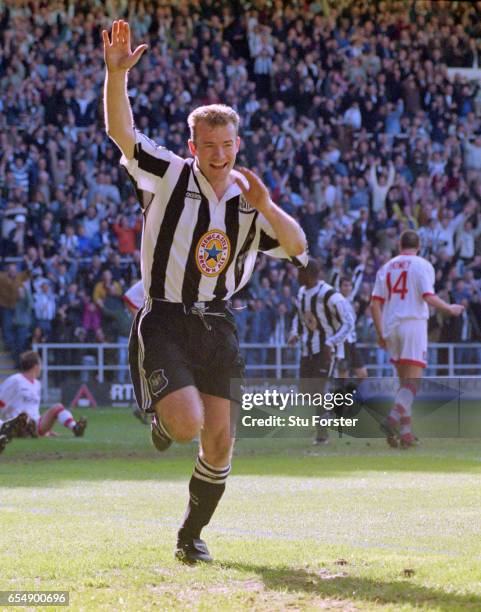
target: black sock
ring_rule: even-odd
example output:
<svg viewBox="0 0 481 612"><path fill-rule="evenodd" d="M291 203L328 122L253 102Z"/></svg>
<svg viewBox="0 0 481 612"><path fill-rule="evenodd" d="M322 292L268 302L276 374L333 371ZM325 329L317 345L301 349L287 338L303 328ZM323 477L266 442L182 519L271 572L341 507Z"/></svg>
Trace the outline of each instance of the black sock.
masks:
<svg viewBox="0 0 481 612"><path fill-rule="evenodd" d="M178 534L178 541L185 541L193 538L195 539L199 538L202 528L208 524L225 490L225 482L230 471L230 465L220 469L214 468L198 457L193 475L189 484L189 491L190 497L183 523Z"/></svg>

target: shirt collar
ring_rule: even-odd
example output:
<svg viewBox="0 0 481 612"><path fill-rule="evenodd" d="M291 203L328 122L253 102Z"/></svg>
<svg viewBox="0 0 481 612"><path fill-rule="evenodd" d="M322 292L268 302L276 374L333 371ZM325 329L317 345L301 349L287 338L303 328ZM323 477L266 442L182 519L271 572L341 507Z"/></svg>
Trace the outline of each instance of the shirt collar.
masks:
<svg viewBox="0 0 481 612"><path fill-rule="evenodd" d="M209 200L210 201L219 202L223 200L226 201L241 194L241 191L238 185L234 181L228 188L221 199L221 200L218 199L211 185L198 166L197 159L194 159L193 166L193 170L196 177L202 190Z"/></svg>
<svg viewBox="0 0 481 612"><path fill-rule="evenodd" d="M320 288L324 281L320 280L314 286L308 289L307 290L307 286L305 289L306 293L310 293L317 292Z"/></svg>

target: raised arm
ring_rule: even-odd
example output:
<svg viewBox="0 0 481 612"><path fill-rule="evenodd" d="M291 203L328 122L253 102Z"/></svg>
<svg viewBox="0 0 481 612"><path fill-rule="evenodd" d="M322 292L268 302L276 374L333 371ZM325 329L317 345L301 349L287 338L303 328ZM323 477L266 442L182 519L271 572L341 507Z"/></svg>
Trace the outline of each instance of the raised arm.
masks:
<svg viewBox="0 0 481 612"><path fill-rule="evenodd" d="M101 31L104 45L104 58L106 66L106 72L104 94L104 110L107 134L115 142L127 159L132 159L134 154L135 137L133 117L127 93L127 73L138 61L148 46L144 44L137 47L133 53L131 50L130 29L127 21L119 20L112 23L111 41L106 30Z"/></svg>
<svg viewBox="0 0 481 612"><path fill-rule="evenodd" d="M370 167L368 181L372 189L378 188L378 184L376 171L376 167L375 163L372 163Z"/></svg>
<svg viewBox="0 0 481 612"><path fill-rule="evenodd" d="M394 183L395 178L395 174L396 174L394 165L391 160L389 164L388 177L386 185L387 191L391 188Z"/></svg>

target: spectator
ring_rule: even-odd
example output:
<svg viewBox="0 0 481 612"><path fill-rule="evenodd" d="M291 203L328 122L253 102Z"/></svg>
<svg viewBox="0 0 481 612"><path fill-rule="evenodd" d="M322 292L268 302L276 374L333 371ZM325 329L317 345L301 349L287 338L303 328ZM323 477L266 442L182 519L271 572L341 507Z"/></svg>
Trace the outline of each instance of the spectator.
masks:
<svg viewBox="0 0 481 612"><path fill-rule="evenodd" d="M65 233L61 234L59 241L60 246L64 251L65 255L69 257L77 257L79 248L79 241L78 237L75 233L75 228L71 225L67 225L65 229Z"/></svg>
<svg viewBox="0 0 481 612"><path fill-rule="evenodd" d="M118 239L118 249L121 254L133 254L136 249L136 242L137 236L141 229L141 220L137 219L132 227L128 219L125 215L119 215L116 222L113 226L113 230Z"/></svg>
<svg viewBox="0 0 481 612"><path fill-rule="evenodd" d="M105 300L98 299L97 303L101 311L106 324L104 327L108 341L124 345L119 350L117 364L122 367L117 374L117 381L122 384L126 381L128 369L128 348L127 348L132 322L132 318L129 311L120 295L116 293L115 287L111 285L107 291L107 295Z"/></svg>
<svg viewBox="0 0 481 612"><path fill-rule="evenodd" d="M39 290L34 295L34 307L36 326L40 328L47 342L50 341L53 323L56 313L56 306L55 297L52 291L49 281L44 280L39 283Z"/></svg>
<svg viewBox="0 0 481 612"><path fill-rule="evenodd" d="M5 347L8 351L13 352L15 348L14 321L16 304L20 297L20 289L23 285L29 276L29 271L19 272L15 264L8 264L6 271L0 271L0 304L2 316L2 334Z"/></svg>
<svg viewBox="0 0 481 612"><path fill-rule="evenodd" d="M33 321L33 300L29 289L22 285L18 290L18 299L15 305L15 310L13 320L14 332L15 336L14 341L14 349L12 353L16 363L16 367L18 367L20 354L24 352L28 347L28 342L32 327Z"/></svg>
<svg viewBox="0 0 481 612"><path fill-rule="evenodd" d="M94 303L91 299L87 297L84 302L82 321L82 327L86 334L87 342L93 342L97 332L101 326L101 311L97 303Z"/></svg>
<svg viewBox="0 0 481 612"><path fill-rule="evenodd" d="M385 207L386 198L390 189L394 183L395 173L394 165L390 161L389 168L389 172L387 178L383 173L378 181L376 165L372 164L371 167L369 177L369 183L372 193L372 210L375 214Z"/></svg>
<svg viewBox="0 0 481 612"><path fill-rule="evenodd" d="M112 277L112 272L109 270L103 270L101 279L96 283L92 295L94 303L98 303L100 299L100 301L104 301L108 295L114 295L121 296L122 290L120 283L118 281L114 281Z"/></svg>
<svg viewBox="0 0 481 612"><path fill-rule="evenodd" d="M380 3L375 12L370 3L347 0L334 10L325 3L274 3L248 9L240 2L238 16L227 10L213 16L211 3L190 3L186 11L171 7L148 12L145 3L124 2L121 9L135 16L131 23L135 36L151 43L132 82L139 128L159 144L171 146L184 155L184 117L192 107L209 100L230 103L245 115L239 162L260 170L282 208L302 219L313 254L321 255L325 269L344 250L348 261L358 258L362 247L368 251L367 279L380 263L402 227L420 227L424 253L437 260L440 288L462 277L467 269L481 278L480 206L481 126L478 116L479 86L463 76L451 79L445 65L471 67L477 46L475 25L479 20L475 3L451 3L448 24L443 3L431 2L427 13L415 2L408 12L397 3ZM23 3L21 9L3 8L0 79L4 93L0 105L0 216L2 226L1 257L20 257L34 280L48 277L60 290L59 307L69 291L71 261L65 275L51 260L56 256L83 261L75 279L76 295L90 297L104 267L111 267L115 281L139 277L138 237L140 226L136 197L125 173L117 170L118 155L103 133L98 110L104 73L91 30L78 37L77 24L88 12L99 22L108 17L109 4L86 0L82 3L57 2L55 12L42 11L35 3ZM270 280L266 297L275 304L281 301L282 288ZM65 324L79 325L78 306L67 306ZM61 22L61 42L54 52L52 15ZM376 168L382 163L390 166L378 180ZM467 284L471 302L476 288ZM270 275L266 263L261 276Z"/></svg>

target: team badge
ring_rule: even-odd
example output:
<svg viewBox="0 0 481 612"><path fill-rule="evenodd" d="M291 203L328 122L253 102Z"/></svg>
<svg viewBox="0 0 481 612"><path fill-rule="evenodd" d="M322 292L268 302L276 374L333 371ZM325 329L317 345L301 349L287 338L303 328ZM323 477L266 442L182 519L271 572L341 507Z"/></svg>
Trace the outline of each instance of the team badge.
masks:
<svg viewBox="0 0 481 612"><path fill-rule="evenodd" d="M249 213L254 212L255 208L254 210L248 203L244 196L241 193L239 200L239 211L243 213Z"/></svg>
<svg viewBox="0 0 481 612"><path fill-rule="evenodd" d="M220 230L210 230L201 237L196 248L196 262L199 270L206 276L213 277L219 275L225 268L229 259L230 251L230 243L228 238L225 233Z"/></svg>
<svg viewBox="0 0 481 612"><path fill-rule="evenodd" d="M151 393L154 396L158 396L166 388L168 384L168 380L164 373L164 369L160 369L152 372L149 377L148 381Z"/></svg>

